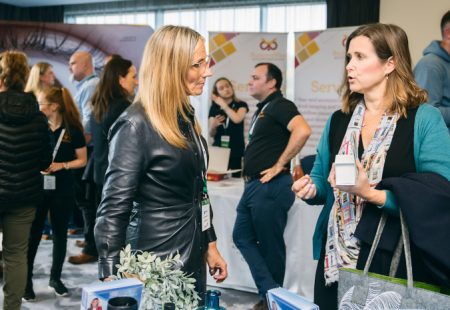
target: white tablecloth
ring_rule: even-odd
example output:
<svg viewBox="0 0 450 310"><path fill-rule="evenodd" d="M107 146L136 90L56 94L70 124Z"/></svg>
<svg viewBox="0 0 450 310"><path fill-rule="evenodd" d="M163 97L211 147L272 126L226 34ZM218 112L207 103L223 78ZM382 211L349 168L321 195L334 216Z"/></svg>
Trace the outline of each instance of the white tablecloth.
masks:
<svg viewBox="0 0 450 310"><path fill-rule="evenodd" d="M208 284L216 286L254 292L257 291L248 266L233 242L232 237L232 232L236 216L236 209L244 188L244 182L240 179L229 179L216 182L207 182L214 215L213 222L218 239L218 248L228 265L229 276L223 284L216 284L212 278L208 276ZM309 299L313 299L314 276L317 262L312 259L312 237L316 221L321 210L321 206L309 206L299 199L296 199L289 213L288 222L284 234L287 250L286 275L285 273L284 287Z"/></svg>

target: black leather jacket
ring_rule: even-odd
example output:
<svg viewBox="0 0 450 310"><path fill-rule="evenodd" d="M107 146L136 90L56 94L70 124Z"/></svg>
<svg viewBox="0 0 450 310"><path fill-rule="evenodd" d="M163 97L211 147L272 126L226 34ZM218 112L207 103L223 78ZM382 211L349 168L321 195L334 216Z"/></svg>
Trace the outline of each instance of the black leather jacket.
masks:
<svg viewBox="0 0 450 310"><path fill-rule="evenodd" d="M201 233L201 199L203 186L202 171L205 166L201 150L194 141L192 126L179 118L179 125L188 143L188 149L176 148L161 138L151 125L141 105L137 103L130 106L118 119L111 128L109 135L110 144L109 155L109 165L106 173L102 199L97 214L95 229L95 238L99 256L99 279L116 273L115 265L119 262L119 252L129 242L133 249L151 251L160 256L164 256L179 251L184 265L183 270L194 275L199 280L203 282L205 265L204 256L208 242L216 240L213 227Z"/></svg>
<svg viewBox="0 0 450 310"><path fill-rule="evenodd" d="M0 92L0 208L8 207L36 205L42 200L43 194L42 176L39 171L47 169L51 162L51 150L50 139L48 131L48 123L46 117L40 112L34 95L18 91L9 91Z"/></svg>

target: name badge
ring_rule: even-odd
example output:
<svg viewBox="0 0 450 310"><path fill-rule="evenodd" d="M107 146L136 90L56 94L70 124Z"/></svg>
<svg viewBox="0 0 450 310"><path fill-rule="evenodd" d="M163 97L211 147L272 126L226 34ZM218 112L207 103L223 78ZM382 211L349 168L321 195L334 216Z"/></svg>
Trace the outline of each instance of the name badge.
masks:
<svg viewBox="0 0 450 310"><path fill-rule="evenodd" d="M209 199L207 198L202 200L202 231L204 231L210 228L211 226L210 210L210 206Z"/></svg>
<svg viewBox="0 0 450 310"><path fill-rule="evenodd" d="M44 190L55 190L56 188L56 177L53 175L44 175L43 186L44 184Z"/></svg>
<svg viewBox="0 0 450 310"><path fill-rule="evenodd" d="M227 148L229 147L230 137L231 136L226 135L222 135L221 138L221 147Z"/></svg>

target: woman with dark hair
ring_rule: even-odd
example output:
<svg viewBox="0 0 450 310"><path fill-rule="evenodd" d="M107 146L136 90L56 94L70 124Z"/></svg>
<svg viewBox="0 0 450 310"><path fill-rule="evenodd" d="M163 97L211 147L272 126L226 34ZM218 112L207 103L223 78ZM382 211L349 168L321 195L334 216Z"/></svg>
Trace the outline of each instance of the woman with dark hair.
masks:
<svg viewBox="0 0 450 310"><path fill-rule="evenodd" d="M94 146L93 154L94 162L94 181L97 187L97 193L96 202L97 206L100 201L104 178L108 164L108 141L107 139L109 130L112 125L124 110L130 106L130 101L134 96L135 90L138 85L137 74L136 69L132 62L126 59L116 57L110 60L105 67L92 99L93 113L90 121L92 130Z"/></svg>
<svg viewBox="0 0 450 310"><path fill-rule="evenodd" d="M7 51L0 54L0 188L0 224L3 230L4 294L3 309L14 310L20 309L22 296L25 288L27 269L27 262L26 255L28 247L28 238L31 225L35 215L36 206L43 198L42 178L39 171L47 168L51 161L51 150L49 141L47 120L38 109L34 95L23 92L29 71L26 54L15 51Z"/></svg>
<svg viewBox="0 0 450 310"><path fill-rule="evenodd" d="M209 113L209 134L214 139L213 146L226 147L230 148L230 156L228 169L241 169L242 158L245 146L244 137L244 119L247 112L249 111L247 103L243 102L236 98L234 90L231 81L224 77L217 79L213 86L212 97L213 101ZM239 172L232 175L238 177L242 174Z"/></svg>
<svg viewBox="0 0 450 310"><path fill-rule="evenodd" d="M49 285L54 291L57 296L67 296L69 292L61 280L62 267L65 259L67 243L67 231L69 219L75 203L75 194L73 170L86 166L87 156L86 145L79 113L70 93L66 88L57 88L53 87L45 90L38 95L39 108L47 117L50 127L50 140L53 147L53 160L49 167L43 171L44 177L45 200L38 208L32 225L29 239L28 262L28 279L25 293L23 298L28 301L32 301L36 298L32 282L34 261L41 238L46 215L49 212L53 230L53 258L50 276Z"/></svg>
<svg viewBox="0 0 450 310"><path fill-rule="evenodd" d="M416 84L412 72L410 55L406 33L399 26L386 24L372 24L359 27L347 38L344 80L341 87L342 109L334 112L327 122L317 149L317 156L310 176L306 175L294 183L293 189L297 196L310 204L324 205L316 226L313 243L314 258L319 260L316 272L314 298L320 309L337 309L337 290L340 267L363 269L374 236L369 231L376 231L382 212L390 215L381 239L381 248L377 249L370 271L387 275L395 248L400 237L399 206L406 209L412 205L400 205L398 192L385 187L388 182L407 182L405 175L417 173L422 180L424 173L432 173L444 183L450 181L450 138L440 111L426 103L428 94ZM336 155L348 155L356 158L357 178L355 185L347 186L336 184L336 172L334 162ZM431 273L425 266L418 249L411 238L414 280L434 283ZM399 266L396 276L406 278L404 263ZM431 182L427 187L432 190Z"/></svg>

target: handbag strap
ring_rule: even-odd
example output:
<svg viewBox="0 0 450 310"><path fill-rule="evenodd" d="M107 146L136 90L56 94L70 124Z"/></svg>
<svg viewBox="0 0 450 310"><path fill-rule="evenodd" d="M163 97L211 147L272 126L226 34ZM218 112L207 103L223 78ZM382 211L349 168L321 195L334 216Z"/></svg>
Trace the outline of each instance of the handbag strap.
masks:
<svg viewBox="0 0 450 310"><path fill-rule="evenodd" d="M400 240L395 252L391 263L390 272L391 277L395 276L396 271L400 260L402 244L405 252L405 256L407 275L407 284L408 288L413 288L413 282L412 265L410 248L409 231L404 218L403 214L400 209L400 220L402 233L402 237ZM377 248L384 228L388 217L387 213L383 212L369 253L364 269L363 273L366 277L368 275L368 271L372 262L375 252Z"/></svg>

